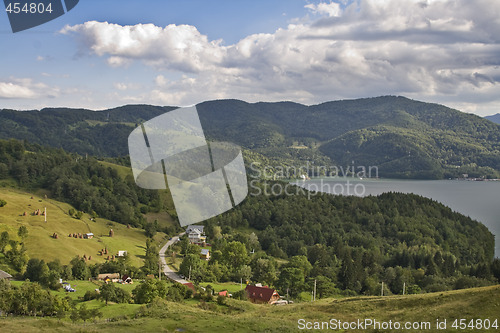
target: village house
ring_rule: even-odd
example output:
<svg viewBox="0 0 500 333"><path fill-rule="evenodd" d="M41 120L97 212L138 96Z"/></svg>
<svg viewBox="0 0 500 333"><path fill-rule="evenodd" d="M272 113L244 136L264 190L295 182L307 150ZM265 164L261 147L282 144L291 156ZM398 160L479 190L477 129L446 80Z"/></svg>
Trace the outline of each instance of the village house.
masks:
<svg viewBox="0 0 500 333"><path fill-rule="evenodd" d="M247 285L245 289L247 296L252 303L261 304L272 304L277 301L279 301L280 297L276 290L270 288L266 286L262 287L258 286Z"/></svg>
<svg viewBox="0 0 500 333"><path fill-rule="evenodd" d="M133 284L133 282L131 278L127 275L123 275L121 279L121 283L124 284Z"/></svg>
<svg viewBox="0 0 500 333"><path fill-rule="evenodd" d="M128 255L128 252L126 251L118 251L117 257L123 257Z"/></svg>
<svg viewBox="0 0 500 333"><path fill-rule="evenodd" d="M12 279L12 275L11 275L8 273L4 271L0 270L0 279L10 280Z"/></svg>
<svg viewBox="0 0 500 333"><path fill-rule="evenodd" d="M206 243L206 237L204 234L204 226L193 225L189 225L186 230L186 233L190 242L190 243L202 245L202 244Z"/></svg>
<svg viewBox="0 0 500 333"><path fill-rule="evenodd" d="M98 275L98 279L99 281L103 281L107 283L110 282L120 282L120 274L118 273L106 273L104 274L100 274Z"/></svg>
<svg viewBox="0 0 500 333"><path fill-rule="evenodd" d="M87 233L83 235L84 239L92 239L94 236L94 234L92 233Z"/></svg>
<svg viewBox="0 0 500 333"><path fill-rule="evenodd" d="M200 258L204 260L209 260L210 258L210 250L206 249L201 249Z"/></svg>

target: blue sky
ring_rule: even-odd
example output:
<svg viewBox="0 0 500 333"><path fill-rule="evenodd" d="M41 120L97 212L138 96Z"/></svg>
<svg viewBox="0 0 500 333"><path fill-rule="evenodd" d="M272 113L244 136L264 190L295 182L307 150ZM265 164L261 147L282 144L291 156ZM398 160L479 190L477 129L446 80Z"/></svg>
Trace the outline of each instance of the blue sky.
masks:
<svg viewBox="0 0 500 333"><path fill-rule="evenodd" d="M307 104L314 104L330 100L385 95L401 95L420 100L441 103L468 112L485 115L499 112L500 100L500 43L496 33L500 30L500 3L494 0L469 1L461 0L405 0L312 1L298 0L246 1L175 1L81 0L77 7L62 17L41 26L15 34L11 32L6 12L0 15L0 40L2 47L0 73L0 108L37 109L49 106L63 106L99 109L134 103L162 105L189 105L206 100L222 98L239 98L250 102L290 100Z"/></svg>

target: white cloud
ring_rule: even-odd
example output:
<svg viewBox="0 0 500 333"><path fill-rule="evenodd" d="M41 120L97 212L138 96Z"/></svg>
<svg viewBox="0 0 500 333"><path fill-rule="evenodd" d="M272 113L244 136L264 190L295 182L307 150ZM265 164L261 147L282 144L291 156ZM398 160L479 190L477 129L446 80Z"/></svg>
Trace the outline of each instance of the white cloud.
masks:
<svg viewBox="0 0 500 333"><path fill-rule="evenodd" d="M216 62L223 56L223 50L220 46L220 41L209 41L207 37L201 34L195 27L187 25L170 25L164 28L158 27L152 24L140 24L133 26L122 26L105 22L90 21L80 25L72 26L67 26L60 31L64 34L77 33L82 39L82 45L86 47L99 56L108 55L108 64L115 66L121 66L129 64L133 60L141 60L150 65L160 68L170 68L188 72L197 72L207 69L211 63Z"/></svg>
<svg viewBox="0 0 500 333"><path fill-rule="evenodd" d="M163 72L154 78L155 86L148 97L157 102L180 105L218 98L241 98L249 101L268 100L293 100L306 103L313 103L334 99L393 94L407 95L418 99L451 101L473 92L476 102L500 103L499 74L500 56L500 2L491 0L468 1L464 0L358 0L340 5L336 2L310 4L305 6L319 16L312 20L299 20L285 28L271 33L250 35L231 45L225 45L219 40L211 41L194 27L186 25L170 25L163 28L148 24L128 26L93 21L66 27L60 32L77 36L83 49L100 57L105 57L108 64L113 67L128 66L136 60ZM175 71L184 75L166 75Z"/></svg>
<svg viewBox="0 0 500 333"><path fill-rule="evenodd" d="M168 83L168 79L166 77L162 75L158 75L155 79L156 86L163 87Z"/></svg>
<svg viewBox="0 0 500 333"><path fill-rule="evenodd" d="M317 4L309 4L303 7L310 9L313 13L323 14L326 14L331 17L337 17L341 15L342 11L339 3L329 2L331 3L320 3L316 5Z"/></svg>
<svg viewBox="0 0 500 333"><path fill-rule="evenodd" d="M12 99L13 98L35 98L38 96L34 91L29 88L25 87L9 82L0 82L0 98Z"/></svg>
<svg viewBox="0 0 500 333"><path fill-rule="evenodd" d="M121 91L131 90L135 90L140 89L140 85L138 84L132 83L117 82L113 83L114 88Z"/></svg>
<svg viewBox="0 0 500 333"><path fill-rule="evenodd" d="M7 81L0 81L0 99L32 99L45 97L49 98L53 98L59 95L59 88L50 87L43 83L39 83L35 82L31 79L25 78L11 78Z"/></svg>

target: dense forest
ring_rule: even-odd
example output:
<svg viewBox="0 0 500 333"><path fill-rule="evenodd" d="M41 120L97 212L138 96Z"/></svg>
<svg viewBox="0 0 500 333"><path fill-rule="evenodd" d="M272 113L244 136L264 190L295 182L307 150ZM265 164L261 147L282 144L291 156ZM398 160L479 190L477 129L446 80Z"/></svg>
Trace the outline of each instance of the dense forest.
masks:
<svg viewBox="0 0 500 333"><path fill-rule="evenodd" d="M430 178L456 177L466 173L473 177L500 178L500 126L474 115L464 113L439 105L420 102L401 97L386 96L374 98L330 102L311 106L288 102L274 103L248 103L236 100L225 100L205 102L197 106L203 127L208 138L214 140L229 141L240 145L257 160L265 160L271 165L289 165L302 166L307 160L324 166L348 166L354 161L356 165L378 166L380 177L415 178ZM70 109L45 109L38 111L28 111L0 110L0 139L14 138L65 149L66 151L97 156L124 156L128 154L127 137L136 125L168 111L173 108L142 105L131 105L98 112Z"/></svg>
<svg viewBox="0 0 500 333"><path fill-rule="evenodd" d="M282 182L254 182L251 187L253 193L240 205L228 212L206 221L207 231L212 247L212 258L208 262L200 259L198 247L189 244L184 240L179 251L184 259L180 269L183 274L191 274L194 281L236 281L247 280L275 286L283 293L289 292L293 297L309 289L314 280L318 280L320 297L342 293L374 295L378 293L380 282L384 281L391 293L401 293L402 284L409 286L407 292L436 291L485 285L497 282L500 277L500 259L493 260L494 237L485 226L451 210L438 202L415 195L391 193L363 198L316 193L312 195L304 189L296 187L292 195L274 195L270 188L276 186L293 186ZM0 179L14 179L20 187L27 190L46 189L54 199L67 202L96 217L104 217L120 223L143 227L150 236L156 232L155 226L146 222L144 214L150 211L163 211L168 208L158 191L149 191L138 188L130 175L120 175L116 169L104 165L94 158L68 153L61 149L49 148L14 140L0 141ZM149 243L144 266L141 270L126 266L114 268L132 275L153 273L157 270L157 248ZM21 243L8 246L11 252L3 254L13 263L18 262L20 273L29 263ZM85 274L77 276L84 279L99 272L96 267L82 268ZM179 230L170 225L163 231L172 236ZM59 276L70 273L64 266ZM10 244L7 238L1 244Z"/></svg>
<svg viewBox="0 0 500 333"><path fill-rule="evenodd" d="M165 204L160 198L158 191L140 189L135 183L131 174L122 178L115 169L103 165L96 159L92 157L84 157L74 154L68 153L61 149L47 148L34 144L13 140L6 141L0 140L0 179L14 178L21 188L28 190L44 189L49 190L52 198L72 204L78 210L88 213L92 216L106 218L127 225L146 228L151 226L147 224L143 214L150 211L157 212L165 208Z"/></svg>
<svg viewBox="0 0 500 333"><path fill-rule="evenodd" d="M299 191L293 195L265 195L249 196L245 202L232 211L207 221L209 235L214 241L214 253L237 253L235 241L245 244L247 251L263 251L261 255L257 255L242 262L232 259L229 263L222 260L210 260L207 270L216 264L215 271L224 270L225 264L236 278L241 277L243 265L250 265L250 276L256 281L276 286L283 292L289 289L296 293L305 290L310 290L313 279L319 280L325 292L331 294L343 290L348 292L375 295L379 292L380 282L384 281L391 292L401 294L404 282L414 293L421 290L435 291L469 287L487 284L500 278L500 259L493 260L494 250L494 237L485 226L451 210L438 202L415 195L391 193L363 198L320 194L309 197L305 192ZM238 230L249 228L256 230L252 237L238 236ZM273 258L287 259L288 263L276 270L277 264ZM262 194L265 188L281 183L262 183ZM228 238L220 237L224 232L232 236ZM235 268L234 262L240 262L240 266Z"/></svg>

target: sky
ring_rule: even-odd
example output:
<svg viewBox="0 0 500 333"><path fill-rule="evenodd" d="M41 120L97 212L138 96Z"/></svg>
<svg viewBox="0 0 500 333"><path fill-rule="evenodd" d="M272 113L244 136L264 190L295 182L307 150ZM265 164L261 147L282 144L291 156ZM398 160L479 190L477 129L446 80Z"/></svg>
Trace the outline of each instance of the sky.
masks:
<svg viewBox="0 0 500 333"><path fill-rule="evenodd" d="M0 107L24 110L57 107L85 108L97 110L128 104L142 104L186 106L208 100L236 98L250 102L287 100L310 105L332 100L392 95L400 95L419 100L439 103L467 112L483 116L500 113L500 0L355 0L351 1L275 0L230 1L226 0L146 0L142 1L116 0L80 0L79 4L68 13L44 25L18 33L12 33L6 12L0 14Z"/></svg>

